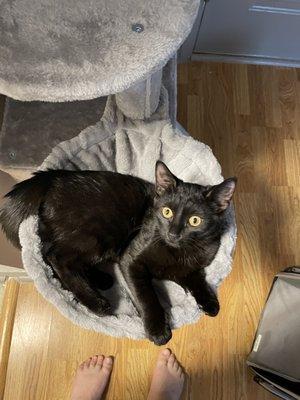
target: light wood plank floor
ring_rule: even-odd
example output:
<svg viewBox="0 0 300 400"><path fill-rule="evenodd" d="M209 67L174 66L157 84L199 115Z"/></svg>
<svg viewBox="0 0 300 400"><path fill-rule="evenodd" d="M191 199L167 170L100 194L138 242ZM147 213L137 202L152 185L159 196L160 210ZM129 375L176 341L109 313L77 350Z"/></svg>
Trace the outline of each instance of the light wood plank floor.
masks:
<svg viewBox="0 0 300 400"><path fill-rule="evenodd" d="M226 178L235 174L239 179L235 202L239 233L233 271L220 289L221 312L217 318L204 317L197 324L185 327L176 331L169 345L176 353L188 373L184 400L265 400L273 398L254 383L244 361L250 349L259 317L275 273L288 265L300 263L300 210L299 206L300 190L300 74L294 69L239 65L203 63L193 63L179 67L179 119L192 135L210 145L220 161ZM115 355L115 365L106 399L113 400L141 400L146 398L153 366L159 349L147 341L136 341L115 339L78 328L64 318L34 290L32 284L23 283L19 289L7 374L4 400L67 400L74 371L78 363L91 355L101 353Z"/></svg>

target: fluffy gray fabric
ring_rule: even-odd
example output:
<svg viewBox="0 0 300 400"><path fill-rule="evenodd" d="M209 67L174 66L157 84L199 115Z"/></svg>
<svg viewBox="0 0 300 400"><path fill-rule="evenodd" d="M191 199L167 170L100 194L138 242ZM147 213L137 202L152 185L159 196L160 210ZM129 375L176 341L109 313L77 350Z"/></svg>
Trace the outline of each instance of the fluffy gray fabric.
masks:
<svg viewBox="0 0 300 400"><path fill-rule="evenodd" d="M188 136L180 125L173 128L170 120L158 118L168 107L166 90L162 87L160 106L156 113L147 121L127 119L117 107L114 96L109 97L106 109L100 122L86 129L78 136L57 146L42 165L41 169L53 168L110 170L139 176L150 181L154 180L155 163L157 159L163 160L175 174L184 180L202 184L216 184L222 181L221 169L210 148ZM115 265L114 277L116 282L113 288L102 293L108 297L117 309L115 316L97 317L85 307L75 301L72 293L62 289L60 282L54 278L50 267L43 262L40 250L40 240L37 234L37 217L29 217L20 227L20 236L24 266L40 292L59 309L61 313L82 327L115 336L124 336L134 338L145 338L145 333L141 319L138 314L130 292L117 265ZM193 297L174 282L164 281L156 283L160 298L168 314L173 328L197 321L202 312L198 307ZM212 264L206 269L208 282L216 288L231 270L232 253L235 245L236 231L233 209L228 216L230 224L229 230L223 235L220 248ZM167 292L168 296L163 295Z"/></svg>
<svg viewBox="0 0 300 400"><path fill-rule="evenodd" d="M119 92L146 78L163 67L185 39L190 31L196 16L200 0L88 0L84 1L74 0L0 0L0 92L18 100L64 101L89 99ZM143 24L144 30L140 33L133 31L131 26L136 23Z"/></svg>

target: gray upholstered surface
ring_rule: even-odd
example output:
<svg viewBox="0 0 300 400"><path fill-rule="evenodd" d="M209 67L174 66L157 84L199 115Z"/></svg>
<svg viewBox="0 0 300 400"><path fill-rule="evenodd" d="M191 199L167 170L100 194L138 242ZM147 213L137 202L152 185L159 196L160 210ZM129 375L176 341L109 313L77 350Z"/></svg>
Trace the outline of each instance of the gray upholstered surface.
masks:
<svg viewBox="0 0 300 400"><path fill-rule="evenodd" d="M191 30L201 0L88 0L84 1L76 0L0 0L0 92L16 99L23 100L62 101L89 99L122 91L160 69L176 51ZM136 23L143 24L144 30L140 33L133 31L131 26Z"/></svg>

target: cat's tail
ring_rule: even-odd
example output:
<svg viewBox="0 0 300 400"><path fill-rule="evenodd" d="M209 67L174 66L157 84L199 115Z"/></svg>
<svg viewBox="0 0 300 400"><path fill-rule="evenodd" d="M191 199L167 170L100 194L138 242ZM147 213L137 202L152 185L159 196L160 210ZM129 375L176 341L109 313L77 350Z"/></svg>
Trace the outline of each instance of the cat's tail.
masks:
<svg viewBox="0 0 300 400"><path fill-rule="evenodd" d="M34 176L15 185L11 191L5 195L6 202L4 204L0 209L0 224L7 237L16 247L21 248L18 233L21 222L31 215L37 214L40 206L51 183L51 175L47 172L36 172Z"/></svg>

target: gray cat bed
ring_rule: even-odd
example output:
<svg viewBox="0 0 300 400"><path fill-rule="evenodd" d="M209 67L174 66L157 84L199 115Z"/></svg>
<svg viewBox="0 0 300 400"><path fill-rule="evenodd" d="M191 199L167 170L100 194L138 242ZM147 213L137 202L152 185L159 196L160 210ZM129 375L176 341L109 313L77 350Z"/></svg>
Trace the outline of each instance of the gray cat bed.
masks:
<svg viewBox="0 0 300 400"><path fill-rule="evenodd" d="M174 129L169 119L159 119L155 113L148 121L133 120L125 117L116 105L115 97L110 97L101 121L85 130L78 136L57 146L43 163L40 169L57 168L71 169L109 170L138 176L150 181L154 180L155 161L159 159L163 160L174 173L183 180L205 185L218 183L222 181L221 169L210 148L204 144L193 139L177 124ZM24 267L33 279L36 286L43 296L57 307L60 312L75 323L83 327L114 336L124 336L132 338L145 338L145 333L141 319L137 311L130 292L117 264L114 267L115 284L111 289L102 293L112 302L115 316L98 317L81 304L75 301L72 293L63 289L60 283L53 275L51 268L43 262L40 250L40 240L37 234L37 217L33 216L23 222L20 228L20 237ZM155 285L159 293L160 299L169 317L172 328L177 328L185 324L196 322L202 314L193 297L174 282L166 281L157 281ZM233 209L228 212L229 229L223 236L219 250L214 260L206 270L208 282L216 289L231 270L232 253L235 245L236 233ZM163 108L167 99L162 99L160 108ZM166 97L165 90L162 97Z"/></svg>

